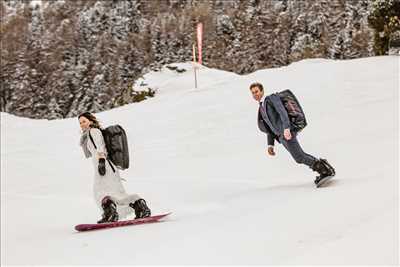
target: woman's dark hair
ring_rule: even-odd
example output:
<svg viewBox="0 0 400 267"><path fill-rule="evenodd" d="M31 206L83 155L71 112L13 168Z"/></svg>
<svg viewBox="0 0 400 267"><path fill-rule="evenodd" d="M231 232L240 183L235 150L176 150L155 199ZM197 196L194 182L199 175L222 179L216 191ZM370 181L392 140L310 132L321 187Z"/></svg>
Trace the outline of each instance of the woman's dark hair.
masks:
<svg viewBox="0 0 400 267"><path fill-rule="evenodd" d="M81 117L85 117L87 119L92 122L91 127L95 128L99 128L99 129L101 128L100 124L98 120L94 115L89 112L85 112L81 114L78 117L79 120Z"/></svg>
<svg viewBox="0 0 400 267"><path fill-rule="evenodd" d="M257 87L262 91L264 90L263 87L264 86L260 83L256 82L251 84L249 89L251 90L252 88Z"/></svg>

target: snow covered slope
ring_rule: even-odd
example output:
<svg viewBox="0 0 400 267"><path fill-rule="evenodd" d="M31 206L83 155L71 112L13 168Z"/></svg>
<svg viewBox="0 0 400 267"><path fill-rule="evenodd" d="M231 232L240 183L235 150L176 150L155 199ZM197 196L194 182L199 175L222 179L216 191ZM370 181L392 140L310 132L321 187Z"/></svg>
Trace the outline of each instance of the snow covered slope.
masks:
<svg viewBox="0 0 400 267"><path fill-rule="evenodd" d="M158 90L156 98L97 114L103 125L120 124L126 129L131 147L132 168L122 173L127 191L141 194L148 202L154 214L169 211L174 213L162 223L83 233L74 232L74 224L95 222L101 215L92 198L93 171L90 160L85 160L79 146L79 126L76 118L52 121L21 118L1 113L1 264L63 265L142 264L298 264L362 264L399 264L399 219L398 148L399 58L386 56L344 61L335 61L319 59L305 60L282 68L261 70L245 76L202 67L199 72L199 89L194 89L194 79L191 64L174 64L189 71L179 74L168 69L145 76L145 82ZM299 97L310 124L298 137L305 151L319 157L327 158L337 169L336 181L329 187L317 189L313 186L314 173L306 167L295 163L288 153L278 144L276 157L268 157L265 152L266 138L256 127L257 103L252 99L248 87L254 81L262 82L267 93L289 88Z"/></svg>

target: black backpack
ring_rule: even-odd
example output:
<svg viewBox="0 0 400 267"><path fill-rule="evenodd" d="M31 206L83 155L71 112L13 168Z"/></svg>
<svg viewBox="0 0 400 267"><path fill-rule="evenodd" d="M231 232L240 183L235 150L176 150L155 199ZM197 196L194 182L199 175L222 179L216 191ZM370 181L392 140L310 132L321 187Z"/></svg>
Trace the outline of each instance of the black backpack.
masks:
<svg viewBox="0 0 400 267"><path fill-rule="evenodd" d="M114 165L123 170L129 168L129 150L126 133L124 129L119 125L113 125L101 130L104 140L107 152L108 157L107 159L111 161ZM92 142L96 149L97 148L89 132L90 138Z"/></svg>
<svg viewBox="0 0 400 267"><path fill-rule="evenodd" d="M299 132L305 128L307 124L306 120L305 115L297 99L293 93L289 90L285 90L276 94L280 97L283 104L288 114L288 116L294 131Z"/></svg>

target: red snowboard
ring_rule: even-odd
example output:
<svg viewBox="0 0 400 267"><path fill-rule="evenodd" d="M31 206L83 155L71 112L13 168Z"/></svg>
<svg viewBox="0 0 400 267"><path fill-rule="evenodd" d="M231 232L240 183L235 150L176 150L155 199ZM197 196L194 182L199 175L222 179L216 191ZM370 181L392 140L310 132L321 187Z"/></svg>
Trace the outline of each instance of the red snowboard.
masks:
<svg viewBox="0 0 400 267"><path fill-rule="evenodd" d="M169 213L165 214L157 215L153 216L139 219L120 221L108 223L94 224L80 224L75 226L76 231L85 231L103 229L123 226L132 225L142 224L156 222L160 220L160 219L167 216L172 213Z"/></svg>

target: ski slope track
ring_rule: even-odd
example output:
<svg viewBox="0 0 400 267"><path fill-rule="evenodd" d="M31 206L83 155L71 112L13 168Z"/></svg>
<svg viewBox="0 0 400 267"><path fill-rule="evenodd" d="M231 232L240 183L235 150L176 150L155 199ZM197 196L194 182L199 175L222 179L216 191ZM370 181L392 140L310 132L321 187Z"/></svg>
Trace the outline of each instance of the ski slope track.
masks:
<svg viewBox="0 0 400 267"><path fill-rule="evenodd" d="M251 74L242 76L224 71L202 67L198 71L199 88L194 89L194 76L191 63L171 64L188 70L181 74L166 68L145 75L143 81L158 92L154 98L96 114L103 126L120 123L126 130L131 151L131 169L121 172L127 192L139 193L148 203L154 214L173 212L164 222L80 233L74 230L74 225L97 222L101 215L92 198L93 169L90 160L86 160L79 146L80 129L77 118L57 120L34 120L1 113L1 265L195 265L250 265L254 264L269 265L342 265L399 265L399 56L384 56L342 61L315 59L304 60L281 68L259 70ZM256 119L258 105L252 98L248 86L255 81L263 83L267 94L290 88L301 102L309 124L298 138L307 153L327 159L336 169L336 176L330 186L318 189L312 184L316 174L304 165L298 165L281 145L277 144L275 158L266 155L266 136L257 130Z"/></svg>

